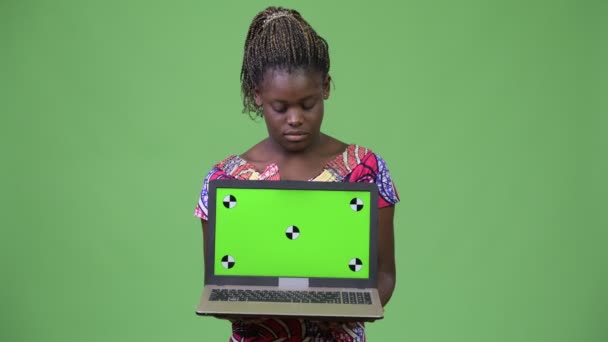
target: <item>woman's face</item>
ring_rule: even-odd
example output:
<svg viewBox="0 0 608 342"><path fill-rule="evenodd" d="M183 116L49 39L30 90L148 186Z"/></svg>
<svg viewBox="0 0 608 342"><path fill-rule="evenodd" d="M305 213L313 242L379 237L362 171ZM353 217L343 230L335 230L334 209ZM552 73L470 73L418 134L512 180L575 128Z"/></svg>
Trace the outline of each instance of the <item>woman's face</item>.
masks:
<svg viewBox="0 0 608 342"><path fill-rule="evenodd" d="M282 148L289 152L301 152L318 142L324 111L324 100L329 96L329 76L325 77L320 72L298 69L290 72L278 69L270 69L265 72L263 80L255 92L255 100L257 105L263 108L264 117L270 138Z"/></svg>

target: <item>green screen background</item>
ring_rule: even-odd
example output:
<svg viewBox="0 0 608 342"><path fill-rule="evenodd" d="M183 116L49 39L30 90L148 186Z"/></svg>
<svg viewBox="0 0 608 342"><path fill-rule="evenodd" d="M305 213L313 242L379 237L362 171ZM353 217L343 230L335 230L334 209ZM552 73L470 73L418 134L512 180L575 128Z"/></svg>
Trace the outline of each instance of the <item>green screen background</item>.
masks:
<svg viewBox="0 0 608 342"><path fill-rule="evenodd" d="M295 190L218 188L216 202L215 246L214 273L218 275L242 275L306 277L369 278L370 206L364 203L370 203L370 193L355 191L317 191ZM235 266L227 270L222 265L221 260L226 254L235 258ZM300 232L297 239L291 240L287 238L286 231L289 226L297 226ZM363 267L357 272L350 271L349 263L352 258L360 258ZM362 199L364 206L359 212L350 208L350 201L354 198ZM236 199L236 206L227 209L223 204L223 199L232 194Z"/></svg>
<svg viewBox="0 0 608 342"><path fill-rule="evenodd" d="M586 341L608 341L607 161L607 3L603 1L375 1L277 1L298 8L330 45L334 86L326 108L324 131L343 140L367 146L385 158L401 197L395 216L397 287L384 320L368 325L369 341ZM228 322L194 315L203 280L201 228L193 214L203 177L214 163L233 153L240 153L266 135L264 125L240 113L239 74L245 32L254 14L270 3L263 1L49 1L0 0L1 219L0 341L226 341L229 335Z"/></svg>

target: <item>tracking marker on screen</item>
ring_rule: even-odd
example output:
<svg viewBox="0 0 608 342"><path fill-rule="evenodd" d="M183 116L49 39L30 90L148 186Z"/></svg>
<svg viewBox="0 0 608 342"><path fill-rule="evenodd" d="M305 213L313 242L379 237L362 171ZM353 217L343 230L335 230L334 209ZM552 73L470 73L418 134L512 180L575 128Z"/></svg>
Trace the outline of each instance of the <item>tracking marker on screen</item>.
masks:
<svg viewBox="0 0 608 342"><path fill-rule="evenodd" d="M296 226L289 226L286 231L286 235L288 239L293 240L297 239L299 237L300 233L300 231L298 227Z"/></svg>
<svg viewBox="0 0 608 342"><path fill-rule="evenodd" d="M229 255L225 255L221 260L222 266L227 269L230 269L234 267L235 265L235 258Z"/></svg>
<svg viewBox="0 0 608 342"><path fill-rule="evenodd" d="M354 272L358 272L362 269L363 265L362 261L358 258L354 258L350 260L349 264L349 268Z"/></svg>
<svg viewBox="0 0 608 342"><path fill-rule="evenodd" d="M236 200L236 198L232 195L226 195L223 200L223 204L226 208L230 209L235 207L237 203Z"/></svg>
<svg viewBox="0 0 608 342"><path fill-rule="evenodd" d="M352 209L353 210L358 212L359 211L363 209L364 205L363 201L361 199L357 198L353 198L350 202L350 206Z"/></svg>

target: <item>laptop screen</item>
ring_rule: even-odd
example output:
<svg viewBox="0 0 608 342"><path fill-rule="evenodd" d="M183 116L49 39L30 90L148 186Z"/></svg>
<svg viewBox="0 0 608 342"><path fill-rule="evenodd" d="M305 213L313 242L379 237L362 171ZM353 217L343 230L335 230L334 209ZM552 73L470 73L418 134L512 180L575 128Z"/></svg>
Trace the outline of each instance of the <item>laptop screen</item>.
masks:
<svg viewBox="0 0 608 342"><path fill-rule="evenodd" d="M215 197L215 239L214 276L247 276L325 278L349 278L364 279L370 276L370 213L371 195L369 191L338 190L273 189L217 187Z"/></svg>

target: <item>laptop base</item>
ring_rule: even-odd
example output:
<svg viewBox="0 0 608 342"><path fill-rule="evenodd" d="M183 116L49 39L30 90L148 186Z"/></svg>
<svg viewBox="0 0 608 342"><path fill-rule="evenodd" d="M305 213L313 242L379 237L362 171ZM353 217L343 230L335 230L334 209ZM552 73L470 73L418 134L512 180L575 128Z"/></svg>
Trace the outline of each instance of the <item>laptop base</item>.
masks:
<svg viewBox="0 0 608 342"><path fill-rule="evenodd" d="M284 317L300 318L312 320L367 321L383 319L383 311L377 289L327 288L320 288L310 287L306 289L289 290L271 286L225 286L207 285L204 290L195 314L203 316L220 316L224 318L233 317L237 319L245 317L269 317L277 318ZM289 303L285 297L287 293L301 295ZM260 300L259 294L275 294L280 296ZM311 300L305 296L311 293L319 294L317 298ZM319 302L319 298L324 302Z"/></svg>

